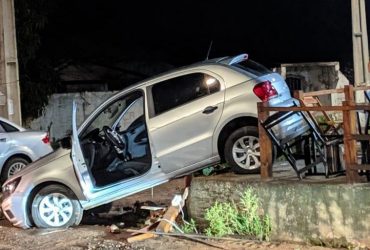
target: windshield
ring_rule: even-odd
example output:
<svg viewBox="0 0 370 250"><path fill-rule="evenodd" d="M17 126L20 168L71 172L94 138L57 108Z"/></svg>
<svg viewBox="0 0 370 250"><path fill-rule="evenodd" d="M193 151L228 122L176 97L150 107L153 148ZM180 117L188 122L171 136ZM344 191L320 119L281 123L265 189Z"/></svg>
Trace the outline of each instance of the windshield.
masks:
<svg viewBox="0 0 370 250"><path fill-rule="evenodd" d="M84 131L81 135L82 138L87 134L92 131L96 129L100 130L105 126L112 128L115 123L126 108L127 108L136 100L141 96L141 93L137 92L134 93L128 96L123 97L117 100L115 100L106 106L101 112L96 115L93 121Z"/></svg>

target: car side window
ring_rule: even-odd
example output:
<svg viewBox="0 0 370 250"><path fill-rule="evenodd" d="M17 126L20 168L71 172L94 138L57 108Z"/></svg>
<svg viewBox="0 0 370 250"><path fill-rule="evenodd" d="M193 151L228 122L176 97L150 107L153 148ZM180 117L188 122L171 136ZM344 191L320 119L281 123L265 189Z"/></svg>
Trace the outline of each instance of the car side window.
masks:
<svg viewBox="0 0 370 250"><path fill-rule="evenodd" d="M0 124L3 129L4 130L6 131L4 132L18 132L19 130L13 126L9 124L2 121L0 121ZM1 128L0 131L1 133Z"/></svg>
<svg viewBox="0 0 370 250"><path fill-rule="evenodd" d="M125 112L124 116L119 120L116 128L113 129L119 129L119 131L123 131L128 129L133 124L141 117L144 117L144 108L143 97L140 97L134 101L128 108Z"/></svg>
<svg viewBox="0 0 370 250"><path fill-rule="evenodd" d="M112 127L121 116L124 111L139 98L142 98L142 93L138 91L124 96L117 100L113 101L109 104L95 116L89 126L88 125L80 135L81 138L83 138L92 131L97 129L100 130L105 126Z"/></svg>
<svg viewBox="0 0 370 250"><path fill-rule="evenodd" d="M152 92L154 107L155 115L158 115L172 109L197 99L216 92L220 90L220 82L215 78L209 75L202 73L195 73L177 77L157 83L152 88Z"/></svg>

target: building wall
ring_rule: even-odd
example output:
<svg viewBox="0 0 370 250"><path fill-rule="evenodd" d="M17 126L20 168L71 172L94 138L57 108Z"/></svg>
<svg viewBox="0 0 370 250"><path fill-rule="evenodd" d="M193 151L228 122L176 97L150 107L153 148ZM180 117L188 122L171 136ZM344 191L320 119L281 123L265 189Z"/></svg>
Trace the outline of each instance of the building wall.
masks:
<svg viewBox="0 0 370 250"><path fill-rule="evenodd" d="M80 93L53 94L49 99L49 103L45 108L41 116L27 123L27 127L36 130L48 131L50 126L50 138L54 141L62 138L71 133L72 125L72 104L74 99L78 103L77 122L80 125L88 115L92 112L104 101L116 92L82 92Z"/></svg>
<svg viewBox="0 0 370 250"><path fill-rule="evenodd" d="M301 83L302 90L305 92L315 91L327 89L335 89L339 85L348 84L348 80L345 77L340 71L339 62L319 62L317 63L306 63L284 64L281 65L281 74L286 78L292 77L295 78L300 79ZM330 95L319 98L325 105L330 105L332 101L338 101L333 99Z"/></svg>

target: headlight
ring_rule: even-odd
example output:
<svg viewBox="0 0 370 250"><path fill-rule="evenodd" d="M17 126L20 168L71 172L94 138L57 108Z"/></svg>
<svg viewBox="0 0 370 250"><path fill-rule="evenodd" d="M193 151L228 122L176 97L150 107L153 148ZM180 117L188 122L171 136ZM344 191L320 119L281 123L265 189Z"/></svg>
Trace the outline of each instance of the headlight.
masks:
<svg viewBox="0 0 370 250"><path fill-rule="evenodd" d="M3 195L3 199L4 199L14 192L18 185L21 179L21 177L19 177L13 180L14 181L9 182L4 185L3 185L2 189Z"/></svg>

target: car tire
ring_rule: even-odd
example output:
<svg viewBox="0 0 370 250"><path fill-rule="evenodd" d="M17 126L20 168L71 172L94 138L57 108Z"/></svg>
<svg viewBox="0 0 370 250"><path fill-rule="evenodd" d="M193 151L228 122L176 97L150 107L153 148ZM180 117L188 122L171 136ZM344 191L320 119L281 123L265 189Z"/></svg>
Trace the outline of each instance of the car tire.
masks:
<svg viewBox="0 0 370 250"><path fill-rule="evenodd" d="M258 128L255 126L245 126L238 129L231 133L227 139L224 147L224 151L225 159L228 164L231 168L234 173L238 174L259 173L260 169L259 142ZM276 154L273 146L273 161Z"/></svg>
<svg viewBox="0 0 370 250"><path fill-rule="evenodd" d="M78 225L81 221L83 213L83 210L78 200L72 191L68 188L64 186L60 185L49 185L39 190L34 197L32 201L31 208L31 212L33 221L36 226L40 228L66 228L74 225Z"/></svg>
<svg viewBox="0 0 370 250"><path fill-rule="evenodd" d="M30 163L27 159L20 157L13 157L7 161L2 170L1 176L0 178L0 182L3 183L10 177L25 167Z"/></svg>

